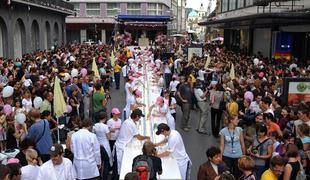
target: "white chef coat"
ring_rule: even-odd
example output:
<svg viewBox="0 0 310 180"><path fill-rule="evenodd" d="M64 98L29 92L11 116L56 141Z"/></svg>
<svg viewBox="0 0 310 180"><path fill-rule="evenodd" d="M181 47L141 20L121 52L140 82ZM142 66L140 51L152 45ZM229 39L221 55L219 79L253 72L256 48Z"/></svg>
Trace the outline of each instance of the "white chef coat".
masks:
<svg viewBox="0 0 310 180"><path fill-rule="evenodd" d="M125 86L126 98L126 105L128 101L128 99L132 96L133 96L131 92L130 93L129 88L133 87L132 86L130 82L126 82Z"/></svg>
<svg viewBox="0 0 310 180"><path fill-rule="evenodd" d="M51 160L48 161L43 164L40 168L38 175L37 180L75 180L74 173L74 169L72 163L69 159L62 157L62 163L59 165L54 166Z"/></svg>
<svg viewBox="0 0 310 180"><path fill-rule="evenodd" d="M181 135L175 130L171 130L170 134L168 137L168 144L169 150L167 151L170 151L173 158L176 159L179 167L182 178L184 180L186 179L186 172L188 164L188 163L190 160L188 155L186 152L185 148Z"/></svg>
<svg viewBox="0 0 310 180"><path fill-rule="evenodd" d="M118 173L120 173L121 165L122 165L123 153L125 147L134 137L135 136L139 134L138 129L134 121L130 118L126 120L122 124L119 135L115 143L115 148L117 155L117 159Z"/></svg>
<svg viewBox="0 0 310 180"><path fill-rule="evenodd" d="M21 168L22 175L21 176L21 180L33 180L37 179L40 168L39 166L35 165L28 165Z"/></svg>
<svg viewBox="0 0 310 180"><path fill-rule="evenodd" d="M93 130L96 135L100 145L103 146L107 153L110 161L110 165L112 166L113 160L111 150L109 143L109 141L107 137L107 134L111 132L110 131L107 125L101 122L94 124Z"/></svg>
<svg viewBox="0 0 310 180"><path fill-rule="evenodd" d="M118 126L121 125L122 122L121 119L114 120L112 117L111 120L110 118L107 122L107 124L110 130L111 129L113 128L113 129ZM116 132L112 132L111 135L111 140L116 140L119 135L120 130L118 129L116 130L114 131Z"/></svg>
<svg viewBox="0 0 310 180"><path fill-rule="evenodd" d="M130 96L128 99L127 103L126 101L126 107L125 105L124 111L126 112L126 116L125 119L128 119L131 113L131 111L130 106L136 103L136 101L134 96Z"/></svg>
<svg viewBox="0 0 310 180"><path fill-rule="evenodd" d="M74 168L76 172L76 178L81 179L85 179L97 177L99 176L99 171L97 167L97 165L101 165L101 160L100 147L99 143L95 134L90 132L86 129L80 129L80 130L72 134L71 141L71 151L73 152L74 156L74 160L73 162Z"/></svg>

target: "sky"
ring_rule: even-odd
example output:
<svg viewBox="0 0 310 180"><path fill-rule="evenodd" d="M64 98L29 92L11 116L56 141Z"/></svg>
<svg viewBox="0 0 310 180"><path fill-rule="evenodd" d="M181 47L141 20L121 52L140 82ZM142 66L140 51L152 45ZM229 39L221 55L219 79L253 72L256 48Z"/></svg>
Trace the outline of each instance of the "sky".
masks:
<svg viewBox="0 0 310 180"><path fill-rule="evenodd" d="M210 0L187 0L187 7L192 8L198 10L200 7L201 3L203 3L203 5L206 11L208 5L208 1Z"/></svg>

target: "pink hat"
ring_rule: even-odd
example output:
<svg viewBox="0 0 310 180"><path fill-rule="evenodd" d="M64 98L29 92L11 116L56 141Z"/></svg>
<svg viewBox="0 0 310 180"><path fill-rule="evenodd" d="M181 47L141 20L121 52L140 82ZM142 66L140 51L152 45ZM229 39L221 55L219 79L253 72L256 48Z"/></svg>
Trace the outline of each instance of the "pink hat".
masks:
<svg viewBox="0 0 310 180"><path fill-rule="evenodd" d="M120 112L118 108L113 108L112 110L112 114L120 114Z"/></svg>
<svg viewBox="0 0 310 180"><path fill-rule="evenodd" d="M7 162L7 164L18 164L20 162L19 159L15 158L10 158Z"/></svg>
<svg viewBox="0 0 310 180"><path fill-rule="evenodd" d="M140 97L141 99L142 95L142 92L138 90L135 91L136 96Z"/></svg>
<svg viewBox="0 0 310 180"><path fill-rule="evenodd" d="M128 76L129 80L132 80L133 82L134 78L133 76L129 76L129 78Z"/></svg>
<svg viewBox="0 0 310 180"><path fill-rule="evenodd" d="M158 96L160 97L157 97L156 102L157 105L159 105L164 102L164 100L162 96Z"/></svg>
<svg viewBox="0 0 310 180"><path fill-rule="evenodd" d="M172 77L173 78L177 78L177 75L174 74Z"/></svg>
<svg viewBox="0 0 310 180"><path fill-rule="evenodd" d="M157 71L157 75L160 76L161 74L160 70L158 73Z"/></svg>
<svg viewBox="0 0 310 180"><path fill-rule="evenodd" d="M263 78L264 76L264 72L260 72L259 75L260 78Z"/></svg>

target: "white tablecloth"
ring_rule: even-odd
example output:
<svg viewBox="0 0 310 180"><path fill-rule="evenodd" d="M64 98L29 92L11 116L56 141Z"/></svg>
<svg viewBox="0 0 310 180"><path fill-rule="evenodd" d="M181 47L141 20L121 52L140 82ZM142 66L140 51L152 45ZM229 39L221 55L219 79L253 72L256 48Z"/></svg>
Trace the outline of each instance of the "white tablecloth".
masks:
<svg viewBox="0 0 310 180"><path fill-rule="evenodd" d="M153 83L151 83L152 75L152 69L148 67L143 70L144 75L146 71L146 75L139 78L144 84L144 87L140 85L139 89L143 92L143 100L146 106L143 110L144 114L146 115L149 113L148 110L151 105L155 103L156 98L160 95L160 89ZM138 155L142 154L142 147L143 143L135 139L125 147L120 175L120 179L123 180L126 174L132 171L132 167L133 159ZM151 137L152 142L159 142L164 139L163 135L158 136L155 134L156 130L157 124L162 123L167 123L166 119L158 118L152 118L148 121L145 116L145 118L141 118L140 122L138 126L139 130L140 130L140 134L146 135ZM173 180L182 180L180 173L176 160L169 156L170 157L161 158L163 171L162 175L158 176L158 179ZM168 148L166 147L168 146L158 147L157 152L161 152Z"/></svg>

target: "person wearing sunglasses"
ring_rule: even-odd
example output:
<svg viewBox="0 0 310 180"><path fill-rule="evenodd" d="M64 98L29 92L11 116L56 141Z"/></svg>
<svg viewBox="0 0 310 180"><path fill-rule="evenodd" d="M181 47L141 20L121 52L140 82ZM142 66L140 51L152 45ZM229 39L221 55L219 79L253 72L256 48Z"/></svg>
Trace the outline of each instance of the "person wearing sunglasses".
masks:
<svg viewBox="0 0 310 180"><path fill-rule="evenodd" d="M282 174L284 171L285 162L281 156L275 156L271 159L270 168L263 173L261 177L261 180L278 180L278 179Z"/></svg>

